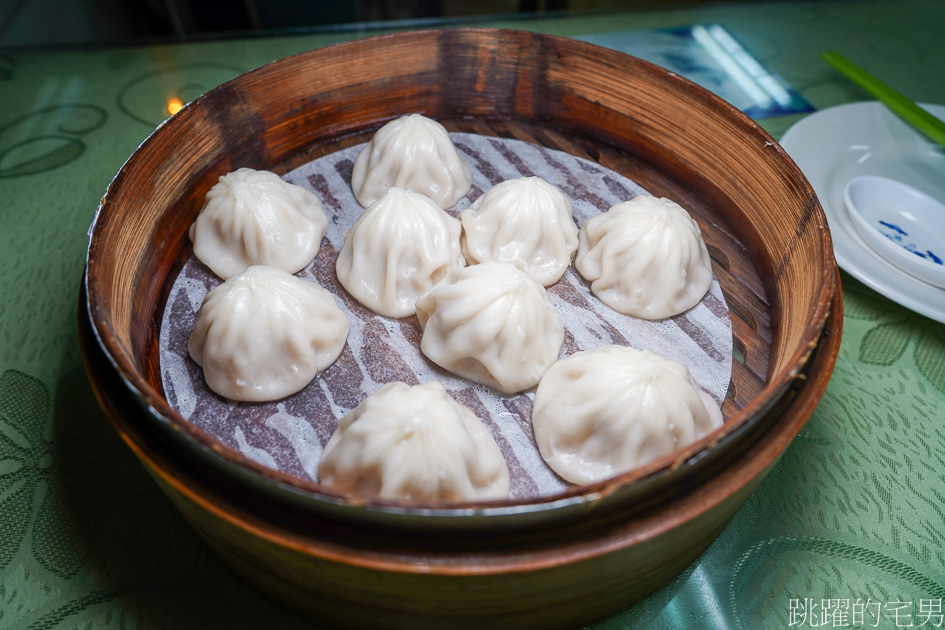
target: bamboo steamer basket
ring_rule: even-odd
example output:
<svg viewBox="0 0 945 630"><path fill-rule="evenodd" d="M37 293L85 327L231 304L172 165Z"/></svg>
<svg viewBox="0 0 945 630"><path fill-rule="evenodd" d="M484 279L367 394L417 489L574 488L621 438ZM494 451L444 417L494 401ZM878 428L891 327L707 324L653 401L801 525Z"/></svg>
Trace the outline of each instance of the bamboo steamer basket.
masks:
<svg viewBox="0 0 945 630"><path fill-rule="evenodd" d="M763 130L729 104L675 74L626 55L573 40L517 31L461 29L402 33L328 47L274 62L211 90L165 123L132 155L107 189L91 232L80 319L87 365L102 403L119 432L192 525L229 564L280 599L342 626L480 626L485 623L524 627L568 626L614 610L651 592L690 563L712 541L753 490L809 416L828 381L841 335L839 282L824 214L809 184L784 151ZM386 121L408 112L421 112L453 130L526 140L595 161L689 207L701 227L732 318L735 351L723 427L697 443L614 479L531 501L414 505L352 498L259 465L192 426L171 408L161 392L156 336L167 289L189 253L187 230L217 176L245 165L283 173L314 158L366 140Z"/></svg>

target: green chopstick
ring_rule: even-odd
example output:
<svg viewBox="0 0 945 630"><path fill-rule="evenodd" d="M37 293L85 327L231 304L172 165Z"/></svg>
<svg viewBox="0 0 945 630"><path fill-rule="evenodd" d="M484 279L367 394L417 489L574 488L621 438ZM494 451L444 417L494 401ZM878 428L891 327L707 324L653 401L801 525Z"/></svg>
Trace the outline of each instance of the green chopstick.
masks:
<svg viewBox="0 0 945 630"><path fill-rule="evenodd" d="M829 51L822 54L822 59L870 93L886 106L899 117L932 140L945 147L945 123L935 117L895 90L836 52Z"/></svg>

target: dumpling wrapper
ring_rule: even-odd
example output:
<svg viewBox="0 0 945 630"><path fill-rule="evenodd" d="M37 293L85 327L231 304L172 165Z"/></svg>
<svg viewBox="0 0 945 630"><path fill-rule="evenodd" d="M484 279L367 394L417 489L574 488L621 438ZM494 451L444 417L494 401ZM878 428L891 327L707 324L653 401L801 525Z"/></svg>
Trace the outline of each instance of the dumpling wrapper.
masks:
<svg viewBox="0 0 945 630"><path fill-rule="evenodd" d="M443 281L417 301L417 315L423 331L420 347L424 355L448 371L465 378L494 388L506 394L516 393L535 386L552 363L557 360L564 338L563 323L545 288L523 271L509 263L488 261L479 264L451 271Z"/></svg>
<svg viewBox="0 0 945 630"><path fill-rule="evenodd" d="M461 226L459 221L448 214L424 195L398 188L391 188L361 214L347 233L336 263L337 277L346 290L360 303L378 314L394 318L402 318L416 313L416 299L428 291L452 269L464 266L460 243Z"/></svg>
<svg viewBox="0 0 945 630"><path fill-rule="evenodd" d="M273 172L242 168L221 177L207 194L205 203L189 231L195 255L224 281L255 265L266 265L294 273L306 267L316 256L327 227L327 219L319 199L305 188L286 182Z"/></svg>
<svg viewBox="0 0 945 630"><path fill-rule="evenodd" d="M592 292L607 305L622 313L650 320L664 319L681 313L698 304L711 287L713 276L709 255L699 227L686 210L671 200L642 195L615 205L605 212L588 219L581 227L575 267L585 280L590 281Z"/></svg>
<svg viewBox="0 0 945 630"><path fill-rule="evenodd" d="M638 467L696 441L722 425L722 412L713 399L699 388L686 366L646 351L623 346L607 345L576 353L555 363L544 376L537 389L533 408L532 425L541 456L557 474L571 483L588 484L608 479Z"/></svg>
<svg viewBox="0 0 945 630"><path fill-rule="evenodd" d="M242 273L229 279L208 293L199 310L196 324L188 342L190 355L203 369L208 386L215 392L229 399L254 402L276 400L300 391L334 362L343 350L349 329L348 319L330 292L314 283L296 277L280 269L262 266L252 266Z"/></svg>
<svg viewBox="0 0 945 630"><path fill-rule="evenodd" d="M399 381L381 387L340 420L336 430L325 447L318 468L319 482L338 490L360 496L411 501L469 501L507 498L510 487L509 471L500 449L484 424L468 409L452 399L439 381L413 387Z"/></svg>
<svg viewBox="0 0 945 630"><path fill-rule="evenodd" d="M525 177L501 182L482 195L467 209L460 214L463 231L463 252L470 263L494 260L512 263L524 270L543 286L549 286L558 281L568 268L578 246L578 229L573 220L571 201L555 186L538 177Z"/></svg>
<svg viewBox="0 0 945 630"><path fill-rule="evenodd" d="M426 195L443 209L451 207L471 189L471 170L459 155L446 130L440 123L419 114L410 114L389 122L382 127L358 156L353 167L351 179L352 189L357 200L363 207L368 207L382 196L389 188L398 187Z"/></svg>

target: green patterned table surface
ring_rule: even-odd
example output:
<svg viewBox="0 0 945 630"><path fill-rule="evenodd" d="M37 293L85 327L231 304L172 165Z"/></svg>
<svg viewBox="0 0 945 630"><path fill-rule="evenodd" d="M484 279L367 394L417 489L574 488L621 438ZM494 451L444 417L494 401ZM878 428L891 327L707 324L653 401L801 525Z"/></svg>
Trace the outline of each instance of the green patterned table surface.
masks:
<svg viewBox="0 0 945 630"><path fill-rule="evenodd" d="M0 628L312 628L321 626L275 604L230 573L191 532L111 428L93 398L80 361L75 322L77 295L87 242L86 231L105 187L129 154L165 118L169 94L187 101L227 78L286 55L358 36L350 33L130 48L0 54L0 419ZM594 624L594 628L942 627L945 592L945 326L897 306L844 273L844 334L839 360L822 403L770 475L707 552L672 583L643 602ZM945 104L945 2L938 0L763 2L657 12L491 23L570 36L719 22L818 109L869 98L818 60L821 50L840 50L918 101ZM801 116L797 115L760 121L777 138Z"/></svg>

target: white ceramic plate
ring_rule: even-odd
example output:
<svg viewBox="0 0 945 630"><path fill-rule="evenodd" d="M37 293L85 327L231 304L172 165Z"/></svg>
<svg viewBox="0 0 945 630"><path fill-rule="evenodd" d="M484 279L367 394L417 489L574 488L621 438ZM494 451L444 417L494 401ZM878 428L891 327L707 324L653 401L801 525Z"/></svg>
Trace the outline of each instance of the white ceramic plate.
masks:
<svg viewBox="0 0 945 630"><path fill-rule="evenodd" d="M845 210L843 196L846 183L858 175L877 175L897 180L914 187L945 203L945 149L926 139L877 102L860 102L825 109L803 119L791 127L779 142L798 165L812 185L824 209L830 228L838 265L863 283L907 308L945 324L945 291L907 275L880 257L862 241ZM939 119L945 120L945 106L921 105Z"/></svg>

